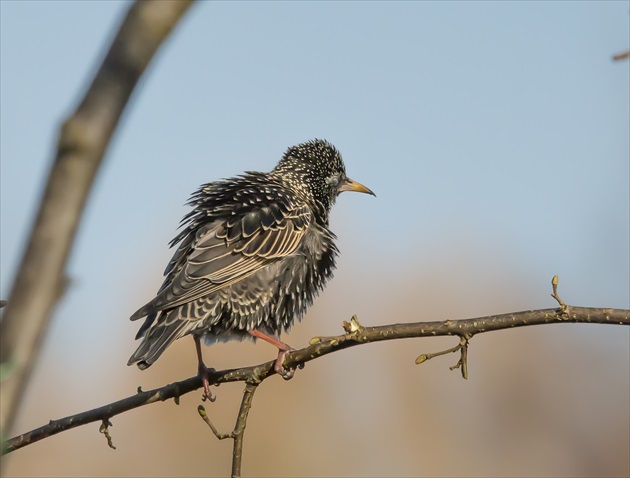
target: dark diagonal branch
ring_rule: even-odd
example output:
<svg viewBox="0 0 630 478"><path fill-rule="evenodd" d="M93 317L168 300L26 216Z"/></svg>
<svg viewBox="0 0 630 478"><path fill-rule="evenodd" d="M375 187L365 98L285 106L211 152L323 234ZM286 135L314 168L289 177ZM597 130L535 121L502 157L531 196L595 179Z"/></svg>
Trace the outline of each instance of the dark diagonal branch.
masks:
<svg viewBox="0 0 630 478"><path fill-rule="evenodd" d="M324 355L366 343L406 338L444 336L457 336L468 341L475 335L488 332L519 327L548 324L579 323L630 325L630 310L572 307L568 307L564 310L560 309L534 310L469 319L409 323L370 327L363 327L356 320L346 326L346 333L339 336L313 339L308 347L290 352L286 357L284 363L285 367L295 367ZM93 422L102 422L122 413L148 404L179 397L202 387L202 380L197 376L153 390L144 392L140 390L132 396L86 412L53 421L46 425L8 440L3 449L3 454L13 451L45 438L70 429ZM213 372L210 377L213 383L221 383L243 381L256 383L274 375L274 360L259 365L235 369Z"/></svg>
<svg viewBox="0 0 630 478"><path fill-rule="evenodd" d="M65 266L88 194L114 131L138 80L147 67L158 48L191 4L191 0L136 2L130 8L104 60L77 109L61 127L56 154L29 241L12 289L0 328L0 361L8 371L3 379L0 395L1 402L0 425L5 434L10 431L24 389L36 359L52 308L63 291L65 283Z"/></svg>

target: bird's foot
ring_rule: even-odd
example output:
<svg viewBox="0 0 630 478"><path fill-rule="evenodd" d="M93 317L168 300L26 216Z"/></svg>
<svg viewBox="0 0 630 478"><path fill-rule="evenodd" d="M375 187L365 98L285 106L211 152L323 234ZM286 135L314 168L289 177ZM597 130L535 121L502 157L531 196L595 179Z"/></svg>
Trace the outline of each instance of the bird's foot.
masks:
<svg viewBox="0 0 630 478"><path fill-rule="evenodd" d="M211 383L209 378L210 374L216 371L213 369L208 369L203 363L199 364L198 373L201 378L202 378L204 391L202 395L202 402L207 400L211 402L215 402L216 396L211 393L210 387Z"/></svg>
<svg viewBox="0 0 630 478"><path fill-rule="evenodd" d="M285 343L276 338L254 329L247 332L254 337L259 338L277 347L278 349L278 355L274 365L274 371L280 375L284 380L290 380L295 374L296 367L286 369L283 365L284 359L287 353L296 350ZM304 364L300 364L297 368L303 368Z"/></svg>
<svg viewBox="0 0 630 478"><path fill-rule="evenodd" d="M274 367L274 371L280 375L284 380L290 380L295 375L296 368L284 368L283 362L285 357L287 353L294 350L293 348L289 347L286 349L279 349L277 358ZM303 365L299 368L303 368Z"/></svg>
<svg viewBox="0 0 630 478"><path fill-rule="evenodd" d="M202 401L208 400L213 403L217 398L211 393L210 386L210 382L209 378L210 374L216 371L213 369L208 369L208 368L203 361L200 342L201 338L197 335L193 336L195 344L198 362L198 374L202 379L204 391L202 395Z"/></svg>

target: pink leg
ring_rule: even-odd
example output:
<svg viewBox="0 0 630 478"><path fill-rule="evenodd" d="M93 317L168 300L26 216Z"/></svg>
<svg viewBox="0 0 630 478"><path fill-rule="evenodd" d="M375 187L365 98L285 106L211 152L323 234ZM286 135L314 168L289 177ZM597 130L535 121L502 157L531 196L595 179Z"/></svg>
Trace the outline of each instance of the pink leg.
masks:
<svg viewBox="0 0 630 478"><path fill-rule="evenodd" d="M201 348L200 337L194 334L193 336L195 343L198 361L198 375L202 377L204 392L202 396L203 400L208 400L213 403L216 399L216 397L212 395L210 388L210 383L208 378L209 374L209 370L203 361L202 353Z"/></svg>
<svg viewBox="0 0 630 478"><path fill-rule="evenodd" d="M273 369L286 380L292 378L295 372L295 369L284 369L283 364L284 358L286 354L294 349L285 343L275 338L255 329L253 330L248 330L248 333L254 337L259 338L277 347L278 349L278 355Z"/></svg>

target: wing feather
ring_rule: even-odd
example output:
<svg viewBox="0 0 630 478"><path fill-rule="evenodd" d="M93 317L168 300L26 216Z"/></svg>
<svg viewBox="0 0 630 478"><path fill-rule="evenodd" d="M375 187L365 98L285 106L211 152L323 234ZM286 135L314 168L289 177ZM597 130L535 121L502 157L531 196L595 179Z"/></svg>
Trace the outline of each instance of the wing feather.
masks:
<svg viewBox="0 0 630 478"><path fill-rule="evenodd" d="M134 314L132 318L138 318L155 311L168 310L195 300L241 280L273 262L293 253L298 247L312 220L310 209L305 203L291 208L281 202L272 204L216 221L198 228L185 237L167 268L167 278L155 299Z"/></svg>

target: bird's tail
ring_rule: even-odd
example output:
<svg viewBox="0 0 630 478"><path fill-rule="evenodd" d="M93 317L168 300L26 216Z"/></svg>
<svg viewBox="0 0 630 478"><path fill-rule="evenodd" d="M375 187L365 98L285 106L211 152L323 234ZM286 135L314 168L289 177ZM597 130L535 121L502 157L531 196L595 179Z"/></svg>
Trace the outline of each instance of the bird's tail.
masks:
<svg viewBox="0 0 630 478"><path fill-rule="evenodd" d="M177 339L187 334L194 322L180 320L176 320L169 323L168 318L163 316L157 318L158 320L149 328L144 336L142 341L138 348L129 359L128 365L136 364L142 370L146 369L156 361L170 344ZM142 335L139 333L137 338Z"/></svg>

